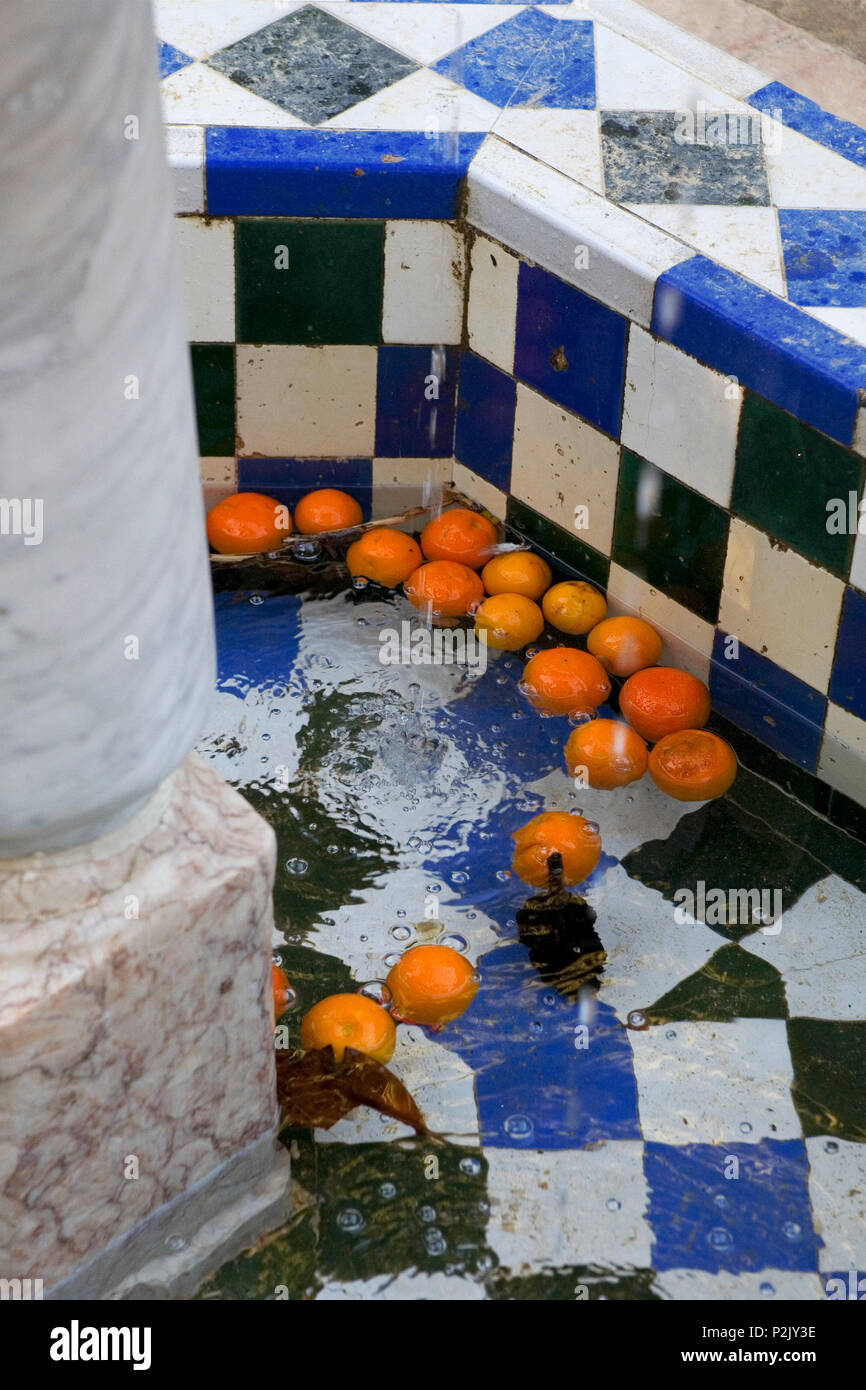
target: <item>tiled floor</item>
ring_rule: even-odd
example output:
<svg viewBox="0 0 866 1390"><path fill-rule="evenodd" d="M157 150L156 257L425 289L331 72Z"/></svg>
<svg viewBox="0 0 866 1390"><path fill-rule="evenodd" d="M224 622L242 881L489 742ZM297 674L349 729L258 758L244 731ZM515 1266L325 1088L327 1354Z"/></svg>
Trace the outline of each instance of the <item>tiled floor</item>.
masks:
<svg viewBox="0 0 866 1390"><path fill-rule="evenodd" d="M220 669L205 753L277 829L276 946L299 997L297 1008L283 1017L295 1042L300 1014L322 995L383 977L398 952L432 929L456 938L482 973L479 993L466 1015L437 1034L402 1025L393 1065L447 1145L415 1140L408 1129L359 1109L329 1131L293 1137L294 1214L286 1229L226 1267L199 1292L204 1298L432 1299L627 1299L812 1300L839 1295L829 1280L866 1268L864 998L866 987L866 875L862 847L744 769L726 798L699 807L672 802L645 780L613 793L574 791L561 763L568 721L538 717L522 700L519 659L497 652L483 677L470 682L453 666L381 666L379 634L412 614L405 600L352 602L338 579L312 599L266 589L221 592L216 599ZM511 832L538 810L579 806L601 826L603 859L585 887L607 959L599 995L580 1002L562 992L549 964L518 942L515 915L528 890L508 874ZM761 909L729 895L752 885L771 894Z"/></svg>
<svg viewBox="0 0 866 1390"><path fill-rule="evenodd" d="M158 0L165 119L172 127L228 127L230 133L212 137L214 159L242 159L250 144L242 128L305 132L421 132L425 139L393 156L419 162L451 131L482 138L491 132L762 286L864 344L866 339L866 133L832 117L749 65L715 50L625 0L592 0L539 6L339 0L321 4L215 3L204 14L189 0ZM348 158L348 146L321 144L325 162ZM290 145L279 147L279 159L294 158Z"/></svg>

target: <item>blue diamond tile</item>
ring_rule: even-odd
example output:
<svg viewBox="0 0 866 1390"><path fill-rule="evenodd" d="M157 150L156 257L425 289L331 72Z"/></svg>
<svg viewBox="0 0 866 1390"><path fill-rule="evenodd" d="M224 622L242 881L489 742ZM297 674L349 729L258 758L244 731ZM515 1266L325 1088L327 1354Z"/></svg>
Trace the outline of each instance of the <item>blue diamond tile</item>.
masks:
<svg viewBox="0 0 866 1390"><path fill-rule="evenodd" d="M842 120L823 109L816 103L778 82L773 82L753 93L748 99L751 105L818 143L859 165L866 168L866 130L853 123Z"/></svg>
<svg viewBox="0 0 866 1390"><path fill-rule="evenodd" d="M450 458L453 452L455 386L457 371L457 351L453 348L445 348L441 362L435 354L443 350L422 346L387 346L378 348L377 373L376 440L375 449L377 457Z"/></svg>
<svg viewBox="0 0 866 1390"><path fill-rule="evenodd" d="M829 693L831 700L861 718L866 719L866 596L849 587L845 592Z"/></svg>
<svg viewBox="0 0 866 1390"><path fill-rule="evenodd" d="M737 725L800 766L814 772L817 767L826 703L823 695L761 654L739 641L737 659L726 659L725 652L729 637L724 631L716 630L709 682L713 708Z"/></svg>
<svg viewBox="0 0 866 1390"><path fill-rule="evenodd" d="M789 299L797 304L851 307L866 307L866 211L780 209L779 220Z"/></svg>
<svg viewBox="0 0 866 1390"><path fill-rule="evenodd" d="M338 488L356 499L362 507L365 517L370 517L372 502L372 461L368 458L327 459L317 458L255 458L238 458L238 490L260 492L291 508L309 491L320 488Z"/></svg>
<svg viewBox="0 0 866 1390"><path fill-rule="evenodd" d="M805 1146L801 1140L780 1141L765 1139L758 1144L695 1145L671 1146L650 1141L645 1145L644 1168L650 1192L646 1217L654 1232L653 1265L657 1270L686 1269L734 1273L756 1272L768 1268L790 1271L817 1271L820 1240L813 1228L808 1188L808 1166Z"/></svg>
<svg viewBox="0 0 866 1390"><path fill-rule="evenodd" d="M512 453L516 392L514 379L471 352L465 352L461 357L455 444L455 458L505 493L510 491Z"/></svg>
<svg viewBox="0 0 866 1390"><path fill-rule="evenodd" d="M433 68L482 98L502 107L509 105L555 108L592 109L596 105L593 26L590 20L558 20L537 9L529 8L452 52L435 64Z"/></svg>
<svg viewBox="0 0 866 1390"><path fill-rule="evenodd" d="M172 45L158 39L158 52L159 78L163 79L193 62L193 58L177 49Z"/></svg>
<svg viewBox="0 0 866 1390"><path fill-rule="evenodd" d="M217 636L217 689L243 700L251 689L285 679L298 655L301 632L301 599L296 595L268 595L263 603L255 605L238 601L237 591L214 594L214 607Z"/></svg>
<svg viewBox="0 0 866 1390"><path fill-rule="evenodd" d="M628 322L623 317L542 269L522 263L519 268L515 376L617 439L619 435L623 394Z"/></svg>

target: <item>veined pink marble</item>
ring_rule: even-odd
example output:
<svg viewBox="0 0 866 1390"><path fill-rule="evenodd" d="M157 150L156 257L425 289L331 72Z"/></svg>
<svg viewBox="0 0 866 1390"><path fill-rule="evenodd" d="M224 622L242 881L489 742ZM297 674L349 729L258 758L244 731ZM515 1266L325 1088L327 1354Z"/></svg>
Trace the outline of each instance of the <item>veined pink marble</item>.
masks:
<svg viewBox="0 0 866 1390"><path fill-rule="evenodd" d="M48 1288L251 1142L274 1129L276 1119L270 977L275 838L269 826L196 755L191 754L130 823L85 847L0 863L0 1276L41 1278Z"/></svg>

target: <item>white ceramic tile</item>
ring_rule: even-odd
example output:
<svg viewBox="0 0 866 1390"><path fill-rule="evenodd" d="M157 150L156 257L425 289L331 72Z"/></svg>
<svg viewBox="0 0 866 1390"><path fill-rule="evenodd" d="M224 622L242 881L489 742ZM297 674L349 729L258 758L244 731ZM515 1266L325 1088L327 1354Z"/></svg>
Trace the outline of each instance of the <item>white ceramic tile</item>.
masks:
<svg viewBox="0 0 866 1390"><path fill-rule="evenodd" d="M475 237L470 253L470 273L467 318L468 341L471 349L508 373L513 374L516 331L517 295L519 259L481 235Z"/></svg>
<svg viewBox="0 0 866 1390"><path fill-rule="evenodd" d="M448 222L400 220L387 222L385 232L385 270L383 304L383 341L387 343L420 344L455 344L461 341L465 276L463 236Z"/></svg>
<svg viewBox="0 0 866 1390"><path fill-rule="evenodd" d="M772 202L780 208L829 208L855 210L866 208L866 170L803 135L769 118L763 121L765 151Z"/></svg>
<svg viewBox="0 0 866 1390"><path fill-rule="evenodd" d="M740 1019L729 1023L679 1021L674 1025L630 1032L638 1089L641 1129L646 1141L672 1144L699 1143L722 1145L726 1142L755 1143L770 1137L776 1140L800 1138L802 1130L791 1096L792 1068L784 1020ZM725 1152L720 1148L720 1171Z"/></svg>
<svg viewBox="0 0 866 1390"><path fill-rule="evenodd" d="M268 457L372 457L375 426L377 350L369 346L256 346L239 344L237 348L237 396L239 451L247 455L259 454Z"/></svg>
<svg viewBox="0 0 866 1390"><path fill-rule="evenodd" d="M689 248L577 183L491 135L470 165L468 177L468 217L471 224L640 324L650 327L655 281L661 273L694 254Z"/></svg>
<svg viewBox="0 0 866 1390"><path fill-rule="evenodd" d="M204 182L204 129L196 126L166 125L166 153L174 195L175 210L179 213L190 213L203 212L205 207Z"/></svg>
<svg viewBox="0 0 866 1390"><path fill-rule="evenodd" d="M599 23L595 25L595 38L597 101L599 109L614 110L695 110L699 101L711 109L729 111L749 109L725 92L708 84L686 69Z"/></svg>
<svg viewBox="0 0 866 1390"><path fill-rule="evenodd" d="M743 939L742 947L775 967L783 976L790 1015L845 1021L863 1017L866 994L866 896L851 885L832 875L809 887L792 907L784 911L769 931L760 931Z"/></svg>
<svg viewBox="0 0 866 1390"><path fill-rule="evenodd" d="M743 275L770 292L784 297L786 292L776 210L771 207L740 207L652 204L627 204L631 210L684 241L696 250Z"/></svg>
<svg viewBox="0 0 866 1390"><path fill-rule="evenodd" d="M714 1305L742 1301L768 1303L768 1312L774 1302L823 1300L824 1296L818 1275L766 1268L758 1273L727 1273L711 1274L705 1271L690 1269L673 1269L660 1272L655 1278L653 1287L674 1301L705 1301ZM768 1296L763 1290L769 1283L774 1293Z"/></svg>
<svg viewBox="0 0 866 1390"><path fill-rule="evenodd" d="M605 435L519 382L517 388L511 483L511 493L563 528L606 555L610 554L613 530L619 467L619 445ZM587 515L577 513L577 507L585 508Z"/></svg>
<svg viewBox="0 0 866 1390"><path fill-rule="evenodd" d="M209 125L244 126L275 128L308 128L305 123L273 103L256 95L223 74L200 63L193 63L166 78L160 85L164 118L166 122Z"/></svg>
<svg viewBox="0 0 866 1390"><path fill-rule="evenodd" d="M823 1271L866 1271L866 1146L827 1136L811 1136L805 1140L809 1164L809 1192L815 1228L824 1243L818 1254L819 1269Z"/></svg>
<svg viewBox="0 0 866 1390"><path fill-rule="evenodd" d="M202 485L203 504L206 511L225 497L237 491L237 462L235 458L215 457L200 457L200 474Z"/></svg>
<svg viewBox="0 0 866 1390"><path fill-rule="evenodd" d="M320 128L401 131L424 131L432 140L452 132L489 131L499 114L499 108L455 83L443 75L427 69L419 69L329 120L322 122Z"/></svg>
<svg viewBox="0 0 866 1390"><path fill-rule="evenodd" d="M503 110L494 128L497 136L564 174L599 193L604 192L598 111L594 110L537 109L510 107Z"/></svg>
<svg viewBox="0 0 866 1390"><path fill-rule="evenodd" d="M564 17L599 19L606 26L663 56L735 97L744 98L770 81L762 72L683 30L631 0L577 0L569 7L542 6L547 12Z"/></svg>
<svg viewBox="0 0 866 1390"><path fill-rule="evenodd" d="M833 787L866 807L866 721L833 703L828 702L817 772L819 777Z"/></svg>
<svg viewBox="0 0 866 1390"><path fill-rule="evenodd" d="M431 65L444 56L517 14L525 7L501 4L455 4L417 3L397 5L368 0L327 0L317 6L341 19L420 63Z"/></svg>
<svg viewBox="0 0 866 1390"><path fill-rule="evenodd" d="M857 307L817 306L800 305L804 311L859 344L866 345L866 308Z"/></svg>
<svg viewBox="0 0 866 1390"><path fill-rule="evenodd" d="M642 617L657 629L664 642L660 663L683 668L708 683L715 629L712 625L650 585L637 575L613 562L610 568L607 597L609 616L628 615Z"/></svg>
<svg viewBox="0 0 866 1390"><path fill-rule="evenodd" d="M301 7L305 0L297 0L293 3L283 3L279 0L208 0L204 3L191 4L189 0L154 0L154 15L156 31L160 38L192 57L201 58L229 45Z"/></svg>
<svg viewBox="0 0 866 1390"><path fill-rule="evenodd" d="M507 506L507 495L461 463L453 461L450 467L450 478L455 489L462 492L488 510L492 515L501 520L505 518Z"/></svg>
<svg viewBox="0 0 866 1390"><path fill-rule="evenodd" d="M719 626L822 693L827 693L844 588L843 581L809 562L795 551L775 548L765 534L737 518L731 520L719 616Z"/></svg>
<svg viewBox="0 0 866 1390"><path fill-rule="evenodd" d="M372 479L374 516L378 518L395 515L409 507L435 502L443 486L451 475L452 459L373 458ZM402 529L417 531L424 521L424 517L406 523Z"/></svg>
<svg viewBox="0 0 866 1390"><path fill-rule="evenodd" d="M674 917L675 904L664 899L659 892L633 879L617 863L592 882L589 900L598 914L607 958L602 984L601 1000L614 1009L623 1024L631 1011L645 1009L680 982L701 969L722 943L718 935L701 922L679 926ZM587 815L595 814L595 805L589 801L588 793L580 791L581 807ZM664 796L646 777L647 786L658 799ZM604 843L605 852L611 853L610 844ZM610 822L603 819L599 821L603 828Z"/></svg>
<svg viewBox="0 0 866 1390"><path fill-rule="evenodd" d="M866 456L866 405L861 405L856 416L852 447L854 451L862 456ZM860 570L861 578L855 581L862 588L866 589L866 556Z"/></svg>
<svg viewBox="0 0 866 1390"><path fill-rule="evenodd" d="M446 1275L443 1271L430 1274L422 1273L412 1268L395 1275L388 1273L367 1279L346 1282L328 1281L315 1296L314 1301L440 1301L448 1304L458 1301L486 1301L487 1295L483 1284L472 1279ZM425 1248L419 1244L419 1264L426 1255Z"/></svg>
<svg viewBox="0 0 866 1390"><path fill-rule="evenodd" d="M235 329L234 223L232 219L204 219L197 217L177 217L175 221L179 242L190 342L235 342Z"/></svg>
<svg viewBox="0 0 866 1390"><path fill-rule="evenodd" d="M630 328L621 440L629 448L721 506L727 508L731 496L742 388L670 345L659 341L635 324Z"/></svg>
<svg viewBox="0 0 866 1390"><path fill-rule="evenodd" d="M540 1152L491 1148L486 1150L488 1198L491 1206L486 1235L502 1266L515 1274L571 1265L603 1265L645 1267L651 1264L652 1231L645 1217L648 1193L643 1168L643 1146L638 1140L607 1143L591 1149ZM606 1204L612 1200L621 1204L612 1211Z"/></svg>

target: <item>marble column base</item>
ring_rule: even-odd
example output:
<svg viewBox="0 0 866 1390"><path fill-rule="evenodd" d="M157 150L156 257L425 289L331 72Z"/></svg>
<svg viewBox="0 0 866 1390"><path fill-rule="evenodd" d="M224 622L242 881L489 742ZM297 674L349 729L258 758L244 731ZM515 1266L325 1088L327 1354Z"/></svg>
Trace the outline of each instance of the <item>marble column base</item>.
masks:
<svg viewBox="0 0 866 1390"><path fill-rule="evenodd" d="M131 822L84 847L0 863L0 1276L42 1279L45 1292L90 1288L82 1297L182 1297L228 1253L280 1221L288 1173L273 1144L276 1117L270 971L275 840L268 825L194 753L168 778Z"/></svg>

